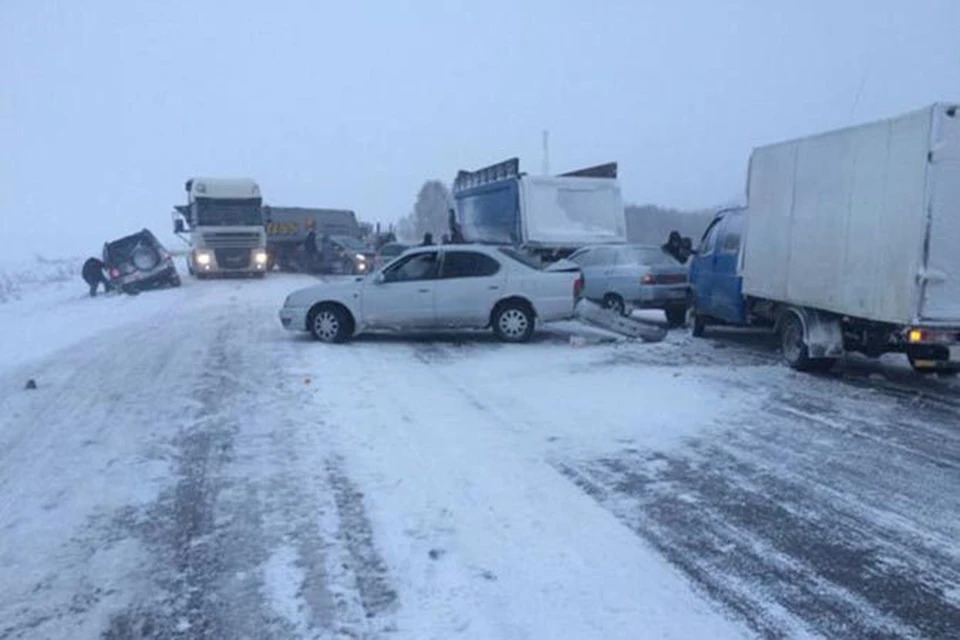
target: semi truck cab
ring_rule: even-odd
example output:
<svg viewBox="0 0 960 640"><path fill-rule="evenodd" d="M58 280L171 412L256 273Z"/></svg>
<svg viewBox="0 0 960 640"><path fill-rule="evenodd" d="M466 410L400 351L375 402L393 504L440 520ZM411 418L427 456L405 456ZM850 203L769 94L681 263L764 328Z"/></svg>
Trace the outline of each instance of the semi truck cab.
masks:
<svg viewBox="0 0 960 640"><path fill-rule="evenodd" d="M197 278L233 274L263 277L267 270L266 236L262 214L262 199L259 187L255 181L248 179L197 178L186 180L185 187L188 197L187 205L175 207L174 232L186 239L191 249L187 255L188 271Z"/></svg>

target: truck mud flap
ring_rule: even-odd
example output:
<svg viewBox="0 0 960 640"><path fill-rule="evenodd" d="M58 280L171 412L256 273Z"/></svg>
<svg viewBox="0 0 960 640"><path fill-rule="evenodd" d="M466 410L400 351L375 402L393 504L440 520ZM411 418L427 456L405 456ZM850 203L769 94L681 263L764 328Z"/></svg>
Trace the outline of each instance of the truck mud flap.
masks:
<svg viewBox="0 0 960 640"><path fill-rule="evenodd" d="M626 317L587 300L581 300L577 305L575 311L577 319L582 322L618 333L628 337L642 340L646 342L660 342L667 336L667 329L659 324L631 317Z"/></svg>

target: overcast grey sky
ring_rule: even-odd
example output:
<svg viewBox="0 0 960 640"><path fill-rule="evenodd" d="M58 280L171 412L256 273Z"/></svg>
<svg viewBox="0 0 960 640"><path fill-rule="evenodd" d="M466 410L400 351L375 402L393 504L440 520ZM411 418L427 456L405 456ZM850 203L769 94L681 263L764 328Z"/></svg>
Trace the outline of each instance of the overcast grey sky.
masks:
<svg viewBox="0 0 960 640"><path fill-rule="evenodd" d="M542 129L551 131L551 169L559 171L617 159L627 200L693 208L722 203L741 193L749 151L753 146L906 111L939 100L960 100L960 0L673 0L577 1L425 0L406 2L135 0L1 0L0 5L0 228L6 256L98 252L104 238L147 226L168 234L171 205L183 201L183 181L191 174L255 177L269 204L350 207L366 220L389 222L407 213L422 182L430 177L450 181L458 168L473 168L518 154L523 169L540 170Z"/></svg>

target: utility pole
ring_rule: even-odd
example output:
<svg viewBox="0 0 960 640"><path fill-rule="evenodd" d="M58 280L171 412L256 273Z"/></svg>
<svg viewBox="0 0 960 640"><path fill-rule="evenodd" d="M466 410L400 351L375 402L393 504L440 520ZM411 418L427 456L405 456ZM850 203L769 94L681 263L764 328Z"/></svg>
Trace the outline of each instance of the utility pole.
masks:
<svg viewBox="0 0 960 640"><path fill-rule="evenodd" d="M549 175L549 131L545 129L542 133L542 142L543 150L542 167L543 175Z"/></svg>

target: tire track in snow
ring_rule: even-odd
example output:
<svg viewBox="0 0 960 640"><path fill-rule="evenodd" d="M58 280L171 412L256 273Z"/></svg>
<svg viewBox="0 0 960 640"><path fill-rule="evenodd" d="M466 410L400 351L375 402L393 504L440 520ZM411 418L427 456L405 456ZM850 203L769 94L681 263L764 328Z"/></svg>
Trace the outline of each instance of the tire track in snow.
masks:
<svg viewBox="0 0 960 640"><path fill-rule="evenodd" d="M662 453L624 452L601 459L557 464L563 473L653 544L706 591L744 617L764 637L785 637L810 631L828 637L911 637L952 638L960 625L960 548L956 545L960 529L952 514L960 513L960 482L950 465L937 464L937 459L952 460L960 451L960 442L946 433L941 412L914 407L912 413L887 396L863 399L835 393L835 381L796 386L785 396L776 382L756 415L744 415L728 433L691 441L679 450ZM941 450L935 455L925 438Z"/></svg>
<svg viewBox="0 0 960 640"><path fill-rule="evenodd" d="M133 532L144 540L153 553L153 587L128 608L113 615L102 637L106 640L146 637L175 638L220 638L233 637L290 638L290 625L267 609L261 595L262 581L260 567L267 557L260 525L263 517L262 493L255 484L240 482L230 477L229 466L234 460L234 446L245 413L253 405L235 381L234 373L241 370L240 344L244 343L229 315L222 315L213 323L219 326L200 368L200 382L192 395L197 407L189 423L182 425L172 442L177 453L176 484L145 511L129 518Z"/></svg>

